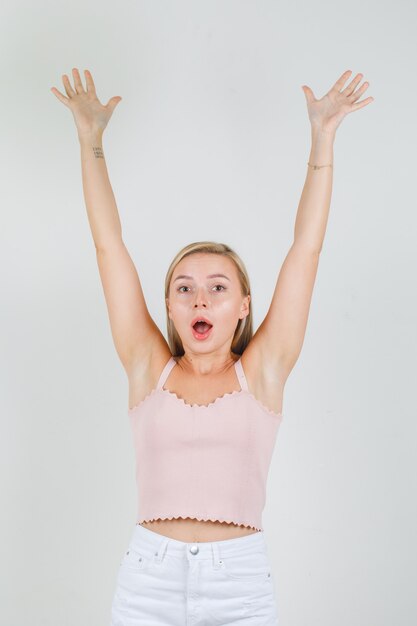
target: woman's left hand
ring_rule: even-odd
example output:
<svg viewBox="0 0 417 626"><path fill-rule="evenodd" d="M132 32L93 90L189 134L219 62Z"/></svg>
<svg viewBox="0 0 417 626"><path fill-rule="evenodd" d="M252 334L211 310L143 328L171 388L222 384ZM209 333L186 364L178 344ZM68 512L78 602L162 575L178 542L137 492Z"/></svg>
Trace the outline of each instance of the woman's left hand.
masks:
<svg viewBox="0 0 417 626"><path fill-rule="evenodd" d="M357 74L355 78L343 89L344 84L352 72L347 69L341 76L332 87L326 95L319 100L316 99L312 91L307 85L303 85L302 88L306 97L309 118L313 129L322 132L334 135L343 118L348 114L365 106L375 99L371 96L360 102L357 101L369 86L369 82L364 82L360 88L356 90L356 88L363 78L363 74Z"/></svg>

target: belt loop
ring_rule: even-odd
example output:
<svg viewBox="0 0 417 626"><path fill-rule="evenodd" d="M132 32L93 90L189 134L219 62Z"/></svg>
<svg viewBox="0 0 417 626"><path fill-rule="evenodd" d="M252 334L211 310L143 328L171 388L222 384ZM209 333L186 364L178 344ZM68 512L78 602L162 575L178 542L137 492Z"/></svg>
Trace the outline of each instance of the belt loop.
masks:
<svg viewBox="0 0 417 626"><path fill-rule="evenodd" d="M155 560L157 563L161 563L165 555L167 547L169 542L169 538L164 538L159 545L158 549L155 554Z"/></svg>
<svg viewBox="0 0 417 626"><path fill-rule="evenodd" d="M221 562L219 556L220 556L219 551L219 547L217 543L212 541L211 546L212 548L213 566L214 569L219 569L221 565Z"/></svg>

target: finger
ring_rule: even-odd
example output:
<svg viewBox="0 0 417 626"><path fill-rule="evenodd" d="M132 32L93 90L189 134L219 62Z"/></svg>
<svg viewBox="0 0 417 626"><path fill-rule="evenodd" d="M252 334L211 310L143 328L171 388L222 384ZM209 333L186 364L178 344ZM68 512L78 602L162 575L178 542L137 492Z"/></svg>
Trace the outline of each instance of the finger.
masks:
<svg viewBox="0 0 417 626"><path fill-rule="evenodd" d="M85 93L84 87L83 87L79 73L78 69L77 68L73 68L72 70L75 88L77 93L80 94Z"/></svg>
<svg viewBox="0 0 417 626"><path fill-rule="evenodd" d="M340 92L343 87L344 84L348 78L350 73L352 73L351 70L347 70L342 74L332 87L331 89Z"/></svg>
<svg viewBox="0 0 417 626"><path fill-rule="evenodd" d="M359 99L368 88L370 83L366 81L358 90L351 94L350 98L349 98L352 103Z"/></svg>
<svg viewBox="0 0 417 626"><path fill-rule="evenodd" d="M51 90L54 94L61 102L67 106L69 106L69 99L64 96L59 90L54 87L52 87Z"/></svg>
<svg viewBox="0 0 417 626"><path fill-rule="evenodd" d="M357 86L363 78L363 74L358 73L355 77L346 87L343 91L342 90L343 95L350 96L352 95Z"/></svg>
<svg viewBox="0 0 417 626"><path fill-rule="evenodd" d="M313 102L315 99L315 97L313 92L310 87L306 86L308 85L303 85L302 88L305 96L308 103Z"/></svg>
<svg viewBox="0 0 417 626"><path fill-rule="evenodd" d="M374 99L373 97L368 97L368 98L351 106L350 112L355 111L371 103Z"/></svg>
<svg viewBox="0 0 417 626"><path fill-rule="evenodd" d="M64 84L65 90L70 99L72 97L77 94L76 93L73 89L70 83L68 76L65 73L62 78Z"/></svg>
<svg viewBox="0 0 417 626"><path fill-rule="evenodd" d="M84 72L86 81L87 91L87 92L92 93L95 95L96 93L95 85L91 74L89 71L85 69Z"/></svg>

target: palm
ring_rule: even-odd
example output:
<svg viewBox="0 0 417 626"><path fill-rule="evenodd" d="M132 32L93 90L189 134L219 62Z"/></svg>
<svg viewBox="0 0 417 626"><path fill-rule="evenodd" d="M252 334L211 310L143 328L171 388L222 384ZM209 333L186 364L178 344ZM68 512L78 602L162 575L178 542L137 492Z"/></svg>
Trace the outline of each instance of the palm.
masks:
<svg viewBox="0 0 417 626"><path fill-rule="evenodd" d="M95 125L103 131L106 126L111 115L110 111L100 103L97 97L91 96L86 93L84 94L78 94L71 99L72 104L71 109L77 124L78 129L82 132L92 129Z"/></svg>
<svg viewBox="0 0 417 626"><path fill-rule="evenodd" d="M118 95L110 99L107 105L102 105L97 96L95 87L91 73L85 69L86 85L88 89L84 90L78 70L73 67L73 74L75 90L73 89L67 76L63 74L63 82L68 97L66 97L55 88L51 89L60 101L64 103L72 111L79 135L95 133L102 133L106 127L115 107L121 99Z"/></svg>
<svg viewBox="0 0 417 626"><path fill-rule="evenodd" d="M371 96L360 102L357 101L370 85L366 81L359 89L355 90L364 75L358 73L355 78L342 90L343 86L352 71L348 70L342 74L326 95L320 99L316 99L312 91L308 86L304 85L303 89L306 97L309 117L312 127L317 128L327 133L335 132L340 123L347 114L365 106L374 100Z"/></svg>

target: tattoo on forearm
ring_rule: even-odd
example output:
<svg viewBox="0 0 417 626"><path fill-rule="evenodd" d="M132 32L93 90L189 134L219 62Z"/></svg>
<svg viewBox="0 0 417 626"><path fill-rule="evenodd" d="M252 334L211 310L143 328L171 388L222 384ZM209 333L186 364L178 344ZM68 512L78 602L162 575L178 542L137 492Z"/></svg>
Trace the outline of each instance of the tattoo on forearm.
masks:
<svg viewBox="0 0 417 626"><path fill-rule="evenodd" d="M104 156L103 151L101 147L93 147L94 155L95 153L96 158L104 158Z"/></svg>

